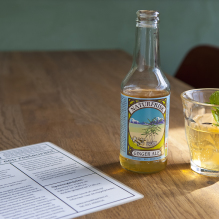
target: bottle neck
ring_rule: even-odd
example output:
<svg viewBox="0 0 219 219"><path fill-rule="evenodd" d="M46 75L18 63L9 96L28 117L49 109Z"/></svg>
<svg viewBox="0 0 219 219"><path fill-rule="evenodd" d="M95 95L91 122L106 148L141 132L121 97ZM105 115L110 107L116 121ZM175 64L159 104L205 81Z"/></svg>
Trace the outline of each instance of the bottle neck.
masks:
<svg viewBox="0 0 219 219"><path fill-rule="evenodd" d="M160 63L159 62L159 34L158 23L150 22L137 22L136 29L136 41L135 46L133 63L136 68L141 72L148 68L159 68Z"/></svg>

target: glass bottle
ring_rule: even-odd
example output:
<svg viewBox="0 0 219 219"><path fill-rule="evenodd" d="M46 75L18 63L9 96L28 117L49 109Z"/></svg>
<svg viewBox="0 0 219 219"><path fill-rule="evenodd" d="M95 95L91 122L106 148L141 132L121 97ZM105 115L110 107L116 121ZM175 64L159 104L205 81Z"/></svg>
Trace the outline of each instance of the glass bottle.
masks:
<svg viewBox="0 0 219 219"><path fill-rule="evenodd" d="M159 65L159 31L158 27L159 19L159 11L143 10L137 11L136 30L136 40L132 66L129 72L122 82L121 87L121 129L120 152L120 163L122 167L128 170L141 173L153 173L163 170L167 164L167 151L168 153L167 143L169 124L170 87L168 80L162 72Z"/></svg>

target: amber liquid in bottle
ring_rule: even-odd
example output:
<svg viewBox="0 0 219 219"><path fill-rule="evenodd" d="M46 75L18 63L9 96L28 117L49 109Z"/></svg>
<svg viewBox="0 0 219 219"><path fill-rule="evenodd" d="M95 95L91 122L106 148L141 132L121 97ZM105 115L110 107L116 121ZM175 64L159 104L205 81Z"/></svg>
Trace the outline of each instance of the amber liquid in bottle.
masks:
<svg viewBox="0 0 219 219"><path fill-rule="evenodd" d="M141 10L137 12L136 35L136 40L134 53L132 66L129 72L123 81L121 87L121 94L128 98L139 98L139 100L153 100L153 98L165 98L170 95L170 86L168 81L165 76L162 72L159 66L159 52L158 31L159 13L156 11ZM130 159L126 157L133 157L133 155L127 156L127 151L123 157L121 154L124 153L124 137L127 136L128 129L126 127L126 132L124 132L126 126L124 126L125 117L121 115L121 143L120 163L123 168L134 172L143 173L153 173L158 172L166 168L167 162L167 156L161 159L146 159L146 160L142 158L138 159ZM166 116L166 122L168 125L168 120L169 116ZM128 152L127 141L125 146ZM169 106L169 100L167 105L166 110ZM161 149L164 150L164 144ZM128 106L123 109L127 109Z"/></svg>
<svg viewBox="0 0 219 219"><path fill-rule="evenodd" d="M148 161L139 161L126 158L121 155L120 156L120 163L122 167L126 169L134 172L143 173L153 173L158 172L164 169L166 169L165 168L167 164L167 158L161 159L162 160ZM156 90L150 89L152 90L141 89L137 89L135 90L126 90L122 92L122 94L130 97L141 98L157 98L167 96L170 94L168 91L164 90Z"/></svg>

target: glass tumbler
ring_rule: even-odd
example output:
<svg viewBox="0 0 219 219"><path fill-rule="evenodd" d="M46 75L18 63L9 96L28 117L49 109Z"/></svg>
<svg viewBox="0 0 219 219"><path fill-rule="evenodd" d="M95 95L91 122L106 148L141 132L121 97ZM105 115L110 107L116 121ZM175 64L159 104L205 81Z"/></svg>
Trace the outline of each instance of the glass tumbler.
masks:
<svg viewBox="0 0 219 219"><path fill-rule="evenodd" d="M190 159L191 169L197 173L209 176L219 176L219 127L213 115L214 111L218 109L219 111L219 105L208 104L211 94L219 90L215 88L207 88L205 89L195 89L186 91L181 94L181 97L183 105L183 109L185 124L186 137L190 152Z"/></svg>

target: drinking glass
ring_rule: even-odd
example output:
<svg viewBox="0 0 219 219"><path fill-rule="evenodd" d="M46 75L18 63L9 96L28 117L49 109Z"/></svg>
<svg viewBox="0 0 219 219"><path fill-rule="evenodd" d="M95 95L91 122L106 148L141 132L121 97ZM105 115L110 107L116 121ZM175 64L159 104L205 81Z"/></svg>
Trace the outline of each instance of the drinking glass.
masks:
<svg viewBox="0 0 219 219"><path fill-rule="evenodd" d="M219 109L219 105L208 104L210 95L219 89L214 88L208 88L204 89L195 89L186 91L181 94L181 97L183 105L183 109L185 124L186 137L190 152L190 159L191 169L197 173L209 176L219 176L219 127L213 116L212 111Z"/></svg>

